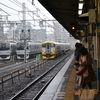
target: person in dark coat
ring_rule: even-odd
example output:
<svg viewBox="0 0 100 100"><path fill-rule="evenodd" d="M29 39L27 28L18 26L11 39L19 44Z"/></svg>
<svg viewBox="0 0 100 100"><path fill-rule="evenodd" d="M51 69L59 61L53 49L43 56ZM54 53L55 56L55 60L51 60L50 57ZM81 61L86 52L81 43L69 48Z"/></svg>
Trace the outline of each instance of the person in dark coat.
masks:
<svg viewBox="0 0 100 100"><path fill-rule="evenodd" d="M76 71L79 67L79 57L80 53L79 52L79 48L82 47L82 44L77 42L75 45L76 50L75 48L75 55L74 53L75 59L75 61Z"/></svg>

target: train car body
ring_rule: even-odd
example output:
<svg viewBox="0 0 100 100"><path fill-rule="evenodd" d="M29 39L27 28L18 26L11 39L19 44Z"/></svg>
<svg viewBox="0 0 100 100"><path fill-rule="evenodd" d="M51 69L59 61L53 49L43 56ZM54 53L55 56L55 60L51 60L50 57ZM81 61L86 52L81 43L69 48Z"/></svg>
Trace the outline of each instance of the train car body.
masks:
<svg viewBox="0 0 100 100"><path fill-rule="evenodd" d="M26 59L32 58L36 55L41 53L41 43L40 43L26 42ZM23 42L18 42L17 45L17 59L24 59L25 51L24 47L25 49L25 43Z"/></svg>
<svg viewBox="0 0 100 100"><path fill-rule="evenodd" d="M71 49L71 47L69 43L59 43L48 41L47 42L43 42L42 45L42 50L41 48L42 52L41 50L42 54L42 58L47 59L52 59L63 53L64 53L69 50Z"/></svg>
<svg viewBox="0 0 100 100"><path fill-rule="evenodd" d="M16 42L12 41L7 41L5 42L1 42L0 45L0 58L3 59L10 59L10 55L14 52L16 52Z"/></svg>

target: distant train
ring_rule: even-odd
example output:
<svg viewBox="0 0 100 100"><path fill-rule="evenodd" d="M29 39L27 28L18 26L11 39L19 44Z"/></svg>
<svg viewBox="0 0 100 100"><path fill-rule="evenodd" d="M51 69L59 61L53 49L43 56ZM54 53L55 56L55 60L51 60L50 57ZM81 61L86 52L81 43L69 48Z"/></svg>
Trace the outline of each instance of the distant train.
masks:
<svg viewBox="0 0 100 100"><path fill-rule="evenodd" d="M41 53L41 47L42 43L34 43L31 41L27 41L26 44L26 59L32 58L32 57L36 56L36 55ZM17 45L17 59L24 59L25 49L24 50L25 46L25 43L23 42L18 42Z"/></svg>
<svg viewBox="0 0 100 100"><path fill-rule="evenodd" d="M71 48L70 44L66 43L62 43L50 42L51 41L40 43L35 43L31 41L27 41L26 44L26 59L32 58L36 56L38 54L42 54L42 58L46 59L50 59L54 58L63 53L71 49ZM10 41L6 41L8 42L4 42L0 43L0 58L3 59L10 59L10 55L15 52L16 52L17 56L17 59L24 59L25 51L25 43L20 41L21 42Z"/></svg>
<svg viewBox="0 0 100 100"><path fill-rule="evenodd" d="M43 42L42 45L42 52L41 50L42 54L42 58L47 59L52 59L63 53L65 53L67 51L71 49L71 47L69 43L59 43L53 42L47 41L49 42Z"/></svg>
<svg viewBox="0 0 100 100"><path fill-rule="evenodd" d="M7 41L5 42L1 42L0 45L0 58L3 59L10 59L10 57L13 53L14 56L16 54L17 55L17 59L24 59L25 51L25 43L20 41L20 42L11 41ZM36 56L36 55L41 53L41 49L42 43L35 43L31 41L27 41L26 44L26 59L28 59Z"/></svg>
<svg viewBox="0 0 100 100"><path fill-rule="evenodd" d="M10 59L10 56L12 52L16 52L16 42L14 41L7 41L5 42L1 42L0 45L0 58L3 59Z"/></svg>

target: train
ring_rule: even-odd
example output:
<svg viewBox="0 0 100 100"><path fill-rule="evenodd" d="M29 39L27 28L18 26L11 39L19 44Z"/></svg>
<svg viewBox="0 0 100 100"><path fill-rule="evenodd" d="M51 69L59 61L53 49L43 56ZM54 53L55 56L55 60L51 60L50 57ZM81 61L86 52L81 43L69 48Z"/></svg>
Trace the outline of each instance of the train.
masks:
<svg viewBox="0 0 100 100"><path fill-rule="evenodd" d="M36 55L41 53L41 49L42 43L35 43L31 41L27 41L26 44L26 59L32 58L36 56ZM20 42L17 43L17 52L16 50L17 54L17 59L24 59L25 51L25 43L20 41Z"/></svg>
<svg viewBox="0 0 100 100"><path fill-rule="evenodd" d="M10 56L12 52L16 52L16 41L7 41L3 42L0 42L0 59L10 59Z"/></svg>
<svg viewBox="0 0 100 100"><path fill-rule="evenodd" d="M26 41L26 59L32 58L34 57L38 54L42 54L42 58L45 59L52 59L58 56L59 55L63 54L71 49L71 47L69 43L60 43L49 41L44 42L40 43L35 43L32 41ZM22 41L17 42L13 41L7 41L5 42L1 42L0 45L0 58L3 59L10 59L10 57L12 54L16 54L18 60L19 59L24 59L25 51L25 43Z"/></svg>
<svg viewBox="0 0 100 100"><path fill-rule="evenodd" d="M22 41L17 42L15 41L8 41L4 42L1 42L0 45L0 57L1 61L3 59L10 59L11 55L16 55L16 59L24 59L25 51L25 43ZM26 41L26 59L32 58L36 56L37 54L41 54L41 49L42 43L35 43L32 41Z"/></svg>
<svg viewBox="0 0 100 100"><path fill-rule="evenodd" d="M42 42L42 47L41 52L43 60L44 59L51 59L55 58L60 55L63 54L68 51L71 50L71 47L69 43L60 43L49 41L45 41L47 42Z"/></svg>

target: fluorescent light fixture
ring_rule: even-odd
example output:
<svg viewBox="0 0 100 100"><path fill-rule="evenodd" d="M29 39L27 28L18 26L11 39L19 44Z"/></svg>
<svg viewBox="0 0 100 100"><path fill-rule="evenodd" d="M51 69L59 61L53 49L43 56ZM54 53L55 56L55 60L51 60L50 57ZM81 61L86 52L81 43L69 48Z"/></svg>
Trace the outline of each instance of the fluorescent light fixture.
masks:
<svg viewBox="0 0 100 100"><path fill-rule="evenodd" d="M83 7L83 3L79 3L79 9L82 9Z"/></svg>
<svg viewBox="0 0 100 100"><path fill-rule="evenodd" d="M78 15L82 14L82 10L78 10Z"/></svg>
<svg viewBox="0 0 100 100"><path fill-rule="evenodd" d="M82 1L84 0L80 0L78 1Z"/></svg>

